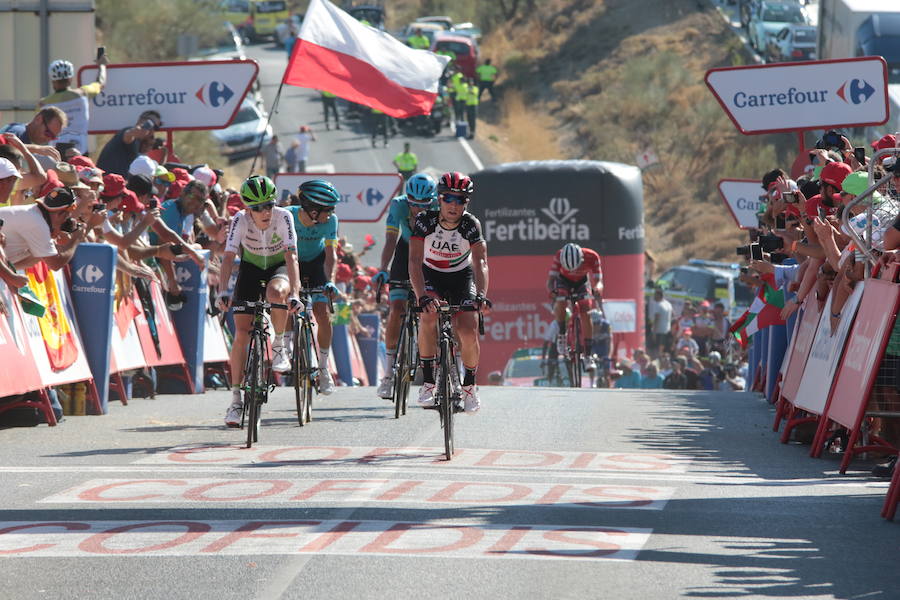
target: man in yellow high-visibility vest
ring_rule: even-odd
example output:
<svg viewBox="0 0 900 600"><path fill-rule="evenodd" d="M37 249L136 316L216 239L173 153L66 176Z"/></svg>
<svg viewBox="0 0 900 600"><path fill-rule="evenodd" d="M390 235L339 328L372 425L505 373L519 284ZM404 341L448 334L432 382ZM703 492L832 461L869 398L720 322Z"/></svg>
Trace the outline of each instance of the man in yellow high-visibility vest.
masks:
<svg viewBox="0 0 900 600"><path fill-rule="evenodd" d="M408 179L416 172L418 164L417 156L411 152L410 143L406 142L402 153L397 154L392 162L402 176L404 181Z"/></svg>
<svg viewBox="0 0 900 600"><path fill-rule="evenodd" d="M417 49L428 49L430 45L429 39L425 36L420 28L417 28L412 35L407 38L407 45L412 48Z"/></svg>
<svg viewBox="0 0 900 600"><path fill-rule="evenodd" d="M327 91L321 90L321 95L326 129L330 131L329 120L329 112L330 110L333 114L336 125L336 129L340 130L340 120L336 103L336 95Z"/></svg>
<svg viewBox="0 0 900 600"><path fill-rule="evenodd" d="M487 58L483 64L476 68L476 73L478 89L478 93L479 101L484 90L489 90L491 95L491 100L495 99L495 94L493 90L493 86L498 74L498 70L495 66L491 64L491 59Z"/></svg>
<svg viewBox="0 0 900 600"><path fill-rule="evenodd" d="M468 135L470 139L474 138L475 134L477 116L477 112L479 101L479 91L473 79L468 84L465 95L466 115L469 130Z"/></svg>

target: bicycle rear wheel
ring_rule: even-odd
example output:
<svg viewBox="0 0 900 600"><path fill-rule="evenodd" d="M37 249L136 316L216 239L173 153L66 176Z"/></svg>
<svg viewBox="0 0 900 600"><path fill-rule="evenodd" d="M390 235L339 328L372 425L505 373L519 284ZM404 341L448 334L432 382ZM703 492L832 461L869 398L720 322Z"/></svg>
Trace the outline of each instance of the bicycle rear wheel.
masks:
<svg viewBox="0 0 900 600"><path fill-rule="evenodd" d="M304 362L301 353L299 317L294 315L294 325L292 329L292 347L291 368L297 413L298 422L300 427L304 426L305 418L305 398L303 385L305 378L303 374Z"/></svg>
<svg viewBox="0 0 900 600"><path fill-rule="evenodd" d="M578 388L582 387L581 381L583 369L583 352L581 336L581 323L579 314L577 311L577 306L575 306L575 311L573 317L572 334L574 338L571 346L572 350L571 354L572 376L573 374L572 386Z"/></svg>
<svg viewBox="0 0 900 600"><path fill-rule="evenodd" d="M440 393L440 409L443 423L445 447L445 454L447 461L451 460L454 452L453 427L454 403L452 395L452 384L451 386L453 364L451 358L452 347L447 341L441 342L441 360L440 365L441 371L439 383Z"/></svg>

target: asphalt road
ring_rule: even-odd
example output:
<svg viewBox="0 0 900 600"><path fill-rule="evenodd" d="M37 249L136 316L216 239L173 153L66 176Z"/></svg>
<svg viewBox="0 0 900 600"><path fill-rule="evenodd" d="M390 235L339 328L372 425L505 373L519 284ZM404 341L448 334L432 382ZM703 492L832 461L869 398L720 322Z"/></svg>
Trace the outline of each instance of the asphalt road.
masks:
<svg viewBox="0 0 900 600"><path fill-rule="evenodd" d="M492 159L478 140L462 140L455 137L449 127L436 137L428 138L423 136L407 137L401 134L390 138L388 146L384 147L379 136L377 147L372 148L370 131L365 121L346 119L346 105L340 101L342 130L326 130L319 92L285 85L276 111L272 116L273 130L286 150L301 125L311 125L317 138L311 145L307 170L341 173L394 173L393 158L402 151L404 142L410 142L412 150L419 158L419 169L436 176L445 171L455 170L470 173L492 165ZM247 55L260 63L260 79L266 110L272 108L287 61L287 56L284 50L268 44L247 46ZM358 250L362 248L366 234L372 234L378 242L366 258L368 264L377 264L383 242L386 213L380 223L353 223L343 220L340 225L341 232ZM257 171L262 171L262 166L258 165Z"/></svg>
<svg viewBox="0 0 900 600"><path fill-rule="evenodd" d="M483 388L483 411L457 419L457 453L450 463L442 458L442 436L436 413L411 407L408 415L395 421L390 403L374 398L373 388L343 388L315 405L313 422L302 429L295 424L291 390L279 388L266 407L259 447L243 449L243 432L221 426L228 392L136 399L102 417L69 417L59 426L0 430L4 500L0 515L0 584L3 598L241 598L713 598L897 598L897 526L878 516L887 483L871 479L860 462L849 476L837 476L837 457L810 459L807 445L780 445L771 427L772 410L755 395L739 393L685 393L506 388Z"/></svg>

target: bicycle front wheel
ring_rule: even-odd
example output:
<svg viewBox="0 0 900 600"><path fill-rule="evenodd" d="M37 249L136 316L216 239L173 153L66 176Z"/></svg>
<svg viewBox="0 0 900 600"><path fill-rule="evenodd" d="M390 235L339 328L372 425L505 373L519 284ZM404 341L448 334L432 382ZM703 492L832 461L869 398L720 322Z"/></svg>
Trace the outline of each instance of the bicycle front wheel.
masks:
<svg viewBox="0 0 900 600"><path fill-rule="evenodd" d="M246 447L250 448L254 442L258 441L260 419L262 378L261 364L263 359L261 342L258 335L254 333L251 337L247 366L248 373L244 374L247 385L245 395L244 408L247 414L247 436Z"/></svg>
<svg viewBox="0 0 900 600"><path fill-rule="evenodd" d="M394 362L391 366L393 378L393 389L394 415L395 419L399 419L400 415L405 413L403 406L405 403L405 395L408 391L409 371L407 367L408 353L407 341L408 335L407 329L404 325L401 329L397 347L397 351Z"/></svg>
<svg viewBox="0 0 900 600"><path fill-rule="evenodd" d="M292 346L291 369L297 413L298 422L300 427L304 426L305 418L305 399L303 386L305 378L303 374L304 364L301 354L299 316L294 316L294 326L292 330Z"/></svg>
<svg viewBox="0 0 900 600"><path fill-rule="evenodd" d="M308 321L304 321L301 330L301 341L303 361L302 383L305 413L304 418L306 423L311 422L311 412L315 391L315 380L317 369L313 367L313 359L315 348L313 339L311 326Z"/></svg>
<svg viewBox="0 0 900 600"><path fill-rule="evenodd" d="M451 357L452 347L447 341L441 343L441 374L439 382L440 394L440 409L443 423L445 447L445 454L447 461L451 460L454 450L453 429L454 401L452 396L453 392L451 383L452 379L452 370L454 367Z"/></svg>
<svg viewBox="0 0 900 600"><path fill-rule="evenodd" d="M583 356L583 352L581 334L581 323L579 313L575 311L573 318L572 334L574 338L572 342L571 362L573 379L572 380L572 386L578 388L582 387L582 380L583 366L582 362Z"/></svg>

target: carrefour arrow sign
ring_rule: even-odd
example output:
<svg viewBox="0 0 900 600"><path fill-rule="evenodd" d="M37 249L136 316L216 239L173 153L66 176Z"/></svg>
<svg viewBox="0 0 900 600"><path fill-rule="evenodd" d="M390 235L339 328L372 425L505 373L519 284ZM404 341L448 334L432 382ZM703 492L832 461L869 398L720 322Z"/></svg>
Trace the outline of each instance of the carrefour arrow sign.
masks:
<svg viewBox="0 0 900 600"><path fill-rule="evenodd" d="M226 127L231 123L258 72L257 62L250 60L229 60L162 63L118 64L108 66L107 84L102 92L90 100L89 133L109 133L134 125L141 113L153 109L161 114L164 130L181 130L218 129ZM84 66L79 71L79 85L96 79L96 66Z"/></svg>
<svg viewBox="0 0 900 600"><path fill-rule="evenodd" d="M301 173L278 173L275 179L280 201L285 204L289 203L289 195L297 193L299 185L306 181L314 179L325 179L332 182L341 195L341 200L336 208L336 214L341 222L375 222L380 220L390 204L392 198L401 191L402 179L398 173Z"/></svg>
<svg viewBox="0 0 900 600"><path fill-rule="evenodd" d="M882 56L714 69L707 71L705 79L708 86L737 128L744 134L755 134L884 124L889 118L887 75L887 66Z"/></svg>
<svg viewBox="0 0 900 600"><path fill-rule="evenodd" d="M764 191L761 187L760 180L740 179L721 179L718 185L719 193L739 228L744 229L758 228L759 224L757 216L764 202L761 197Z"/></svg>

